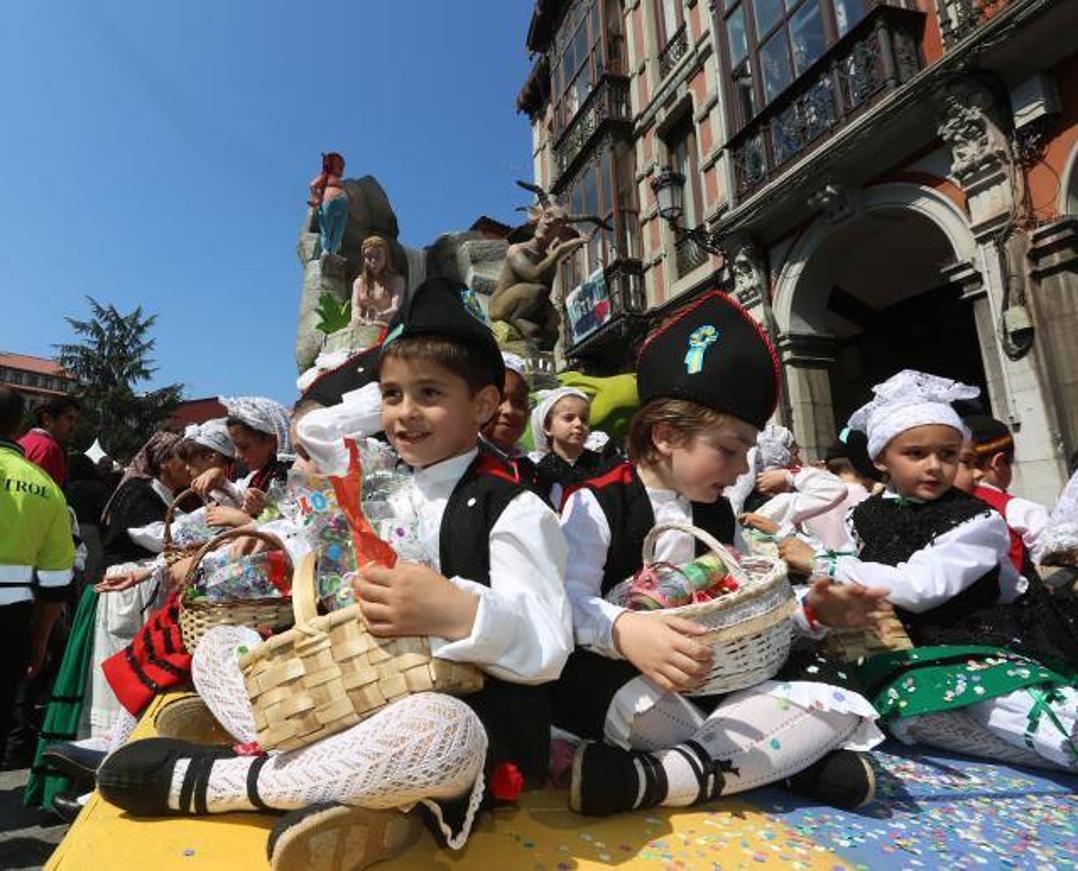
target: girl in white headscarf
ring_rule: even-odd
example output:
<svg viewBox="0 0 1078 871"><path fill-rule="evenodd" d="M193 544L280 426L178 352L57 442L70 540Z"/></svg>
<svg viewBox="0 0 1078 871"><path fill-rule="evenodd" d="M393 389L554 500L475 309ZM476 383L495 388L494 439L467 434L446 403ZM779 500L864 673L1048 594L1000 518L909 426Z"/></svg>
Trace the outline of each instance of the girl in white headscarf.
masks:
<svg viewBox="0 0 1078 871"><path fill-rule="evenodd" d="M877 688L874 703L896 736L974 755L1022 764L1078 770L1078 696L1073 677L1078 664L1077 617L1065 602L1051 599L1038 578L1022 578L1009 558L1010 537L1003 517L991 507L953 486L967 430L950 403L975 397L979 389L929 374L906 369L874 388L875 398L852 415L849 426L866 432L869 457L890 477L887 490L860 503L851 514L847 554L819 551L813 569L839 583L883 587L916 648L873 656L861 668L863 684Z"/></svg>
<svg viewBox="0 0 1078 871"><path fill-rule="evenodd" d="M540 392L538 396L539 401L531 415L531 432L536 451L531 455L536 464L538 492L556 508L560 508L563 492L569 485L586 480L600 473L604 467L603 456L585 446L590 434L590 401L586 393L576 387L561 387L553 390Z"/></svg>

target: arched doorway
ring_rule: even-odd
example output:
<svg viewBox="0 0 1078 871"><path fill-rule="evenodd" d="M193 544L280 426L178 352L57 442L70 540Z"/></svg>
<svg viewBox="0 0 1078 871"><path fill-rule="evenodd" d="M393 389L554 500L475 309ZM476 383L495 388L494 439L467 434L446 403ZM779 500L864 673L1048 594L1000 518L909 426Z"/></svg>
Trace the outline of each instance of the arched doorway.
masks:
<svg viewBox="0 0 1078 871"><path fill-rule="evenodd" d="M780 334L795 432L811 454L820 454L855 409L871 397L871 386L903 368L916 368L980 385L987 409L987 381L971 290L979 290L978 274L968 265L976 249L961 212L942 196L914 185L888 185L865 193L857 217L835 227L818 220L792 249L780 273L775 296L775 315Z"/></svg>

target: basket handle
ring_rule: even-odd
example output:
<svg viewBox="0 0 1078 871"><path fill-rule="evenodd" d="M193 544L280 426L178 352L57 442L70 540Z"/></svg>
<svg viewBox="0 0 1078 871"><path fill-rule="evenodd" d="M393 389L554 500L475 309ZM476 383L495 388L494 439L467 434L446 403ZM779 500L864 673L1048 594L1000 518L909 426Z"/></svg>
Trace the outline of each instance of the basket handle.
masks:
<svg viewBox="0 0 1078 871"><path fill-rule="evenodd" d="M206 500L193 489L188 488L175 496L169 505L166 510L164 521L164 531L163 536L164 548L167 550L171 549L173 545L171 531L171 526L173 522L176 508L181 501L191 495L198 496L205 506Z"/></svg>
<svg viewBox="0 0 1078 871"><path fill-rule="evenodd" d="M739 579L743 579L744 575L739 562L727 547L721 543L705 530L688 523L672 522L664 522L655 525L646 535L642 549L642 556L644 565L648 565L654 562L654 556L655 548L659 535L667 531L680 531L691 535L705 544L716 554L729 574Z"/></svg>
<svg viewBox="0 0 1078 871"><path fill-rule="evenodd" d="M290 572L294 575L294 567L287 549L281 539L270 533L258 529L243 527L239 527L222 532L207 542L197 551L185 576L182 587L188 587L193 581L199 565L206 555L223 543L235 538L249 537L261 539L275 549L283 552Z"/></svg>
<svg viewBox="0 0 1078 871"><path fill-rule="evenodd" d="M316 570L317 560L317 552L313 550L303 556L294 574L292 589L292 605L296 625L308 623L317 616Z"/></svg>

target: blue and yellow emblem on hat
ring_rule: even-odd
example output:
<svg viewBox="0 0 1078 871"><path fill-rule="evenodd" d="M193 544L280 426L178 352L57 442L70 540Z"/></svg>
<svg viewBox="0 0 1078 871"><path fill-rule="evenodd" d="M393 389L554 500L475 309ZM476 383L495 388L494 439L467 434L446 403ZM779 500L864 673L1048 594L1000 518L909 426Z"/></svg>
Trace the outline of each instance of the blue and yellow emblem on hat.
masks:
<svg viewBox="0 0 1078 871"><path fill-rule="evenodd" d="M714 325L706 324L695 329L688 338L689 349L684 360L688 374L697 374L702 370L705 352L718 340L720 333Z"/></svg>

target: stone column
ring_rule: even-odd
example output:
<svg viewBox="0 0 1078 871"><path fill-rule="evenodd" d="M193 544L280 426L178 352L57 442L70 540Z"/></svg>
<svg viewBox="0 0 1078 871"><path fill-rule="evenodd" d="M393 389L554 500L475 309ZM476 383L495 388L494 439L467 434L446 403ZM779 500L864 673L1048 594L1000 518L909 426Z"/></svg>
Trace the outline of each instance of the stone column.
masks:
<svg viewBox="0 0 1078 871"><path fill-rule="evenodd" d="M986 298L975 303L975 314L994 415L1010 424L1015 436L1017 461L1012 489L1018 494L1053 505L1065 478L1058 424L1036 347L1024 353L1014 347L1012 337L1002 332L1004 306L1018 312L1025 301L1025 287L1014 264L1016 246L1005 241L1019 242L1013 223L1016 168L999 105L991 89L977 79L969 78L950 82L942 91L938 132L951 151L950 177L966 192L971 229L979 249L974 264L981 274Z"/></svg>
<svg viewBox="0 0 1078 871"><path fill-rule="evenodd" d="M822 458L826 450L835 440L836 436L829 370L835 359L834 343L831 337L808 334L788 334L778 337L778 350L783 366L784 380L792 421L788 423L802 449L802 456L805 460Z"/></svg>

